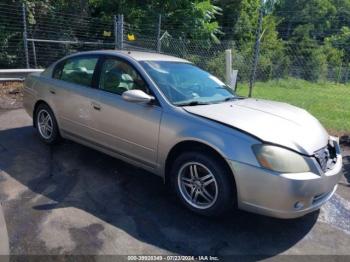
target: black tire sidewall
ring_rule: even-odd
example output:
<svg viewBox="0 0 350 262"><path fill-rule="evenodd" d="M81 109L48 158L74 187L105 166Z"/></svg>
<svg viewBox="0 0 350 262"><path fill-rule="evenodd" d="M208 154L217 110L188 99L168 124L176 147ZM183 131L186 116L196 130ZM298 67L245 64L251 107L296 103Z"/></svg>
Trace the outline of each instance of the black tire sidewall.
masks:
<svg viewBox="0 0 350 262"><path fill-rule="evenodd" d="M60 136L57 122L55 116L53 112L48 105L44 104L40 104L37 108L35 114L35 125L37 129L37 132L39 137L44 143L49 144L54 144L58 142L60 138ZM52 120L53 126L52 134L50 138L48 139L44 138L40 133L38 125L38 118L39 112L42 110L44 110L48 112L49 113Z"/></svg>
<svg viewBox="0 0 350 262"><path fill-rule="evenodd" d="M202 152L193 152L187 152L182 154L177 157L173 164L171 168L171 185L177 196L184 205L189 209L201 215L210 216L219 216L226 212L235 205L235 185L232 181L229 176L233 174L226 169L222 164L222 162L215 157L206 154ZM206 209L202 209L196 208L190 205L183 197L180 191L178 183L179 170L184 164L190 162L197 162L202 164L208 168L214 175L217 182L218 188L218 196L215 203L210 207Z"/></svg>

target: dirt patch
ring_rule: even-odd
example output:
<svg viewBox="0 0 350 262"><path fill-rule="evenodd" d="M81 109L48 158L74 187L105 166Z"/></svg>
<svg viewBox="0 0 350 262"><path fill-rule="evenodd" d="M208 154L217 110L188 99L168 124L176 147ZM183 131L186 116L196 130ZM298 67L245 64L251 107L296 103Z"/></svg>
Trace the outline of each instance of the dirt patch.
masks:
<svg viewBox="0 0 350 262"><path fill-rule="evenodd" d="M14 109L22 107L23 103L23 82L19 81L13 81L9 82L0 82L0 109Z"/></svg>

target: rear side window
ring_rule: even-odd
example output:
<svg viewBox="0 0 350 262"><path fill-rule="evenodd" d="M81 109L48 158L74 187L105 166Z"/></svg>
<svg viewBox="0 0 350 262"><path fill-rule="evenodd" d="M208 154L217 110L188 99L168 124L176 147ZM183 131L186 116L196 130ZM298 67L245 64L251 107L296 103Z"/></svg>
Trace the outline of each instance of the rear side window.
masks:
<svg viewBox="0 0 350 262"><path fill-rule="evenodd" d="M72 57L74 58L67 59L64 64L59 66L54 70L53 74L53 78L59 79L68 82L82 85L87 86L91 86L94 72L98 59L97 57Z"/></svg>

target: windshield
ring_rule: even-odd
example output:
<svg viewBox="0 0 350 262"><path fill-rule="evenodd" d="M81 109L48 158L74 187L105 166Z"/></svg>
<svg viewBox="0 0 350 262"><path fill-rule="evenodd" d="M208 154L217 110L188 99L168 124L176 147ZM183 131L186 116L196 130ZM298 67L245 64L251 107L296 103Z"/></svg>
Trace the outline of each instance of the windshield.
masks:
<svg viewBox="0 0 350 262"><path fill-rule="evenodd" d="M178 106L216 103L230 100L235 98L234 91L227 86L216 77L201 69L189 63L162 61L142 61L141 64L158 86L170 102Z"/></svg>

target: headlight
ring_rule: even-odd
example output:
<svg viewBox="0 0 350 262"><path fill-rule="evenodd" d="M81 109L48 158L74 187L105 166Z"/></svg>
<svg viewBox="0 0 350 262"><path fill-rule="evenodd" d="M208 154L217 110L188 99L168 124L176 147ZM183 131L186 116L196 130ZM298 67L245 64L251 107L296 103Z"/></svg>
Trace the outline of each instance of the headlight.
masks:
<svg viewBox="0 0 350 262"><path fill-rule="evenodd" d="M258 161L262 167L275 171L283 173L296 173L307 172L311 170L305 158L301 155L290 150L282 148L277 146L260 144L257 144L252 147Z"/></svg>

